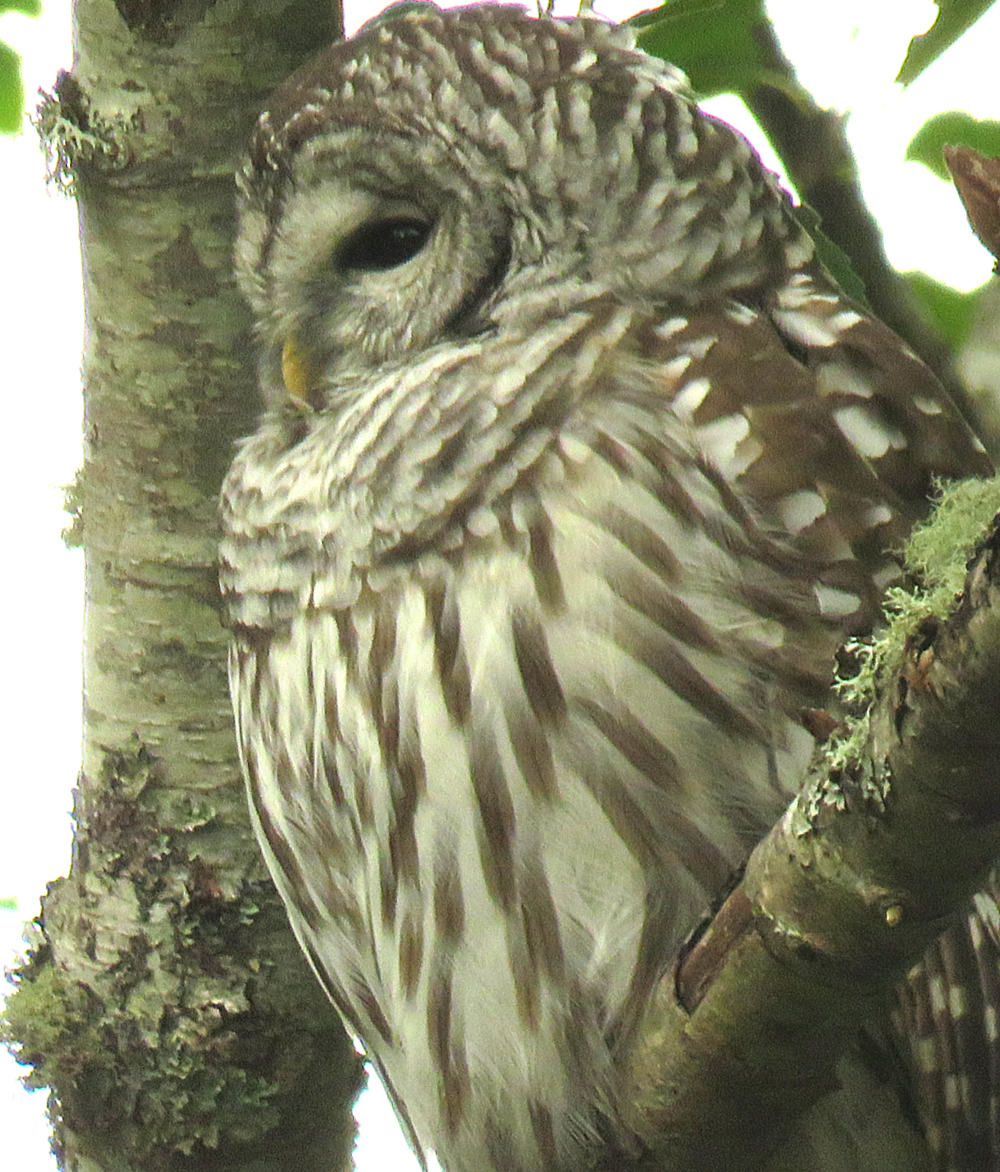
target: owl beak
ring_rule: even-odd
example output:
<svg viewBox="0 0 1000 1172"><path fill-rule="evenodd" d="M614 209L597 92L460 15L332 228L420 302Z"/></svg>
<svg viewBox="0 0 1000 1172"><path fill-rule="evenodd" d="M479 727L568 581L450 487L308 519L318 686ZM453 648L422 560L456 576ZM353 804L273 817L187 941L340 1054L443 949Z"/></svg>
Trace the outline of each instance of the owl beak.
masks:
<svg viewBox="0 0 1000 1172"><path fill-rule="evenodd" d="M281 362L282 377L286 391L299 405L310 406L314 389L314 373L312 361L293 335L286 341L282 349Z"/></svg>

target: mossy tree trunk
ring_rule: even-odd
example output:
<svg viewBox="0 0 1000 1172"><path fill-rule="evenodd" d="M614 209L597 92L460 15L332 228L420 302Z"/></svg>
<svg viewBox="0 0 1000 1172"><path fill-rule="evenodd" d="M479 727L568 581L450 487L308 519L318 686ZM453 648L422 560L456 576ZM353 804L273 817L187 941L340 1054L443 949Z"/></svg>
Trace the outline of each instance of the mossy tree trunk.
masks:
<svg viewBox="0 0 1000 1172"><path fill-rule="evenodd" d="M75 800L77 830L71 873L51 886L38 926L36 946L10 1002L7 1031L39 1084L51 1086L56 1145L66 1168L85 1172L179 1169L332 1172L349 1166L354 1131L350 1108L361 1074L351 1043L303 962L258 855L245 811L226 686L226 643L215 580L216 496L236 438L252 429L257 406L247 315L231 279L234 195L232 172L255 116L270 90L311 52L335 36L341 20L327 0L236 0L190 5L158 0L77 0L74 72L63 76L46 116L79 198L86 291L86 458L76 493L87 562L84 761Z"/></svg>

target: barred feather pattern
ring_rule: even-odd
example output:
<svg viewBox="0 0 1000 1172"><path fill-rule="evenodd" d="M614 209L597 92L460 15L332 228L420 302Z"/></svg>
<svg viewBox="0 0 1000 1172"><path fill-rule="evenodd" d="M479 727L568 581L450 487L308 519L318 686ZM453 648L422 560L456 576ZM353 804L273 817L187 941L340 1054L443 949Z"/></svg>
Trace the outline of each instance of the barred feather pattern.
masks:
<svg viewBox="0 0 1000 1172"><path fill-rule="evenodd" d="M448 1172L556 1172L583 1167L598 1143L629 1145L618 1124L619 1069L653 983L799 783L814 748L801 713L828 704L833 655L845 633L868 630L896 566L889 553L924 507L930 477L985 472L988 463L932 376L900 340L846 299L821 268L779 188L737 132L695 110L675 69L635 51L630 33L591 20L533 20L516 8L485 5L442 13L430 6L386 17L293 75L261 117L241 179L240 279L258 319L265 416L237 455L222 494L221 582L234 633L230 682L254 825L300 941L330 996L384 1075L416 1150L434 1150ZM833 1163L819 1155L810 1168L869 1167L856 1135ZM905 1024L914 1037L930 1021L915 992ZM995 1035L996 976L982 983ZM925 1115L940 1098L927 1060Z"/></svg>
<svg viewBox="0 0 1000 1172"><path fill-rule="evenodd" d="M978 893L964 918L944 933L900 987L893 1015L907 1048L914 1075L914 1095L936 1166L949 1172L972 1172L1000 1167L1000 1032L997 1025L1000 1006L1000 917L995 882L988 891Z"/></svg>

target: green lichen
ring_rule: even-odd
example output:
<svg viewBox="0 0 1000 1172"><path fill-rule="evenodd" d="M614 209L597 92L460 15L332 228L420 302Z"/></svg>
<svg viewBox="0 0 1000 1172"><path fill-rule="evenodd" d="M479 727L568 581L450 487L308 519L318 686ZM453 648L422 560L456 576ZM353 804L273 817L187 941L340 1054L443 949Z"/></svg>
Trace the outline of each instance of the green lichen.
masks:
<svg viewBox="0 0 1000 1172"><path fill-rule="evenodd" d="M826 758L829 769L836 772L856 764L870 733L870 709L877 693L879 681L889 677L902 665L905 651L922 624L946 620L954 610L964 585L967 567L987 529L1000 510L1000 478L989 480L971 480L938 487L938 499L929 519L915 527L904 549L904 563L911 576L913 585L890 587L885 596L885 625L871 638L850 641L846 647L855 668L853 675L837 679L835 687L848 710L845 732L827 746Z"/></svg>
<svg viewBox="0 0 1000 1172"><path fill-rule="evenodd" d="M124 125L114 126L102 122L91 114L87 97L72 74L61 70L53 93L43 93L32 120L46 155L48 181L63 194L74 197L78 168L99 164L104 171L122 169L130 159L130 151L127 145L128 127Z"/></svg>
<svg viewBox="0 0 1000 1172"><path fill-rule="evenodd" d="M82 468L77 474L73 481L63 488L63 509L70 519L70 523L62 530L61 538L68 549L84 547L83 498L84 494L83 483L83 473Z"/></svg>
<svg viewBox="0 0 1000 1172"><path fill-rule="evenodd" d="M18 1062L32 1068L24 1077L25 1084L34 1089L49 1086L60 1080L64 1072L74 1078L86 1064L87 1055L99 1051L100 1037L82 989L67 988L54 967L44 959L40 952L29 952L24 964L11 973L15 987L6 1000L3 1016L0 1020L0 1038Z"/></svg>
<svg viewBox="0 0 1000 1172"><path fill-rule="evenodd" d="M196 1149L247 1144L261 1139L280 1122L279 1096L287 1076L274 1065L280 1049L259 1016L249 1012L228 1017L207 1006L164 1012L158 1033L151 1041L141 1035L130 1010L101 1004L91 991L65 977L44 944L29 953L23 965L12 974L14 984L0 1026L0 1038L29 1070L23 1079L30 1088L57 1087L59 1121L77 1133L102 1137L108 1148L127 1153L133 1165L153 1169L170 1153L188 1155Z"/></svg>
<svg viewBox="0 0 1000 1172"><path fill-rule="evenodd" d="M100 1167L107 1152L145 1172L205 1166L206 1152L255 1149L267 1143L333 1056L335 1069L323 1077L345 1083L337 1102L356 1087L360 1069L334 1011L318 988L291 937L276 893L268 882L243 879L231 895L214 867L197 853L198 832L215 814L199 795L180 793L170 808L181 824L167 827L153 815L167 785L163 763L138 740L105 752L99 785L78 796L75 812L78 830L74 871L50 886L40 917L29 926L31 945L23 963L11 975L13 987L0 1028L0 1038L27 1069L27 1085L51 1088L55 1143L86 1151Z"/></svg>

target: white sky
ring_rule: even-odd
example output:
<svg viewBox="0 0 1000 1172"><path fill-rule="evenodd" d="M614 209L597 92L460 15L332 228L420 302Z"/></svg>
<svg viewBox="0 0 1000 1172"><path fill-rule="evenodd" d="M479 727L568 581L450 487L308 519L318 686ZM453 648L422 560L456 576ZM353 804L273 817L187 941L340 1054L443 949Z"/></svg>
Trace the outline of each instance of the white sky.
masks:
<svg viewBox="0 0 1000 1172"><path fill-rule="evenodd" d="M68 201L44 192L42 157L31 134L0 140L0 226L4 275L0 296L0 377L6 421L0 465L0 498L16 502L5 518L5 542L19 573L0 579L0 612L7 616L0 737L6 761L0 799L0 898L17 897L19 911L0 914L0 954L8 964L19 943L21 920L36 913L38 894L68 866L70 789L79 764L82 557L62 547L61 486L71 480L79 458L80 405L78 371L81 321L75 211ZM926 118L943 109L965 109L981 117L999 117L995 86L995 48L1000 42L1000 4L904 93L892 81L910 38L930 25L935 11L931 0L841 0L838 6L805 4L800 0L769 0L786 51L818 101L852 113L848 127L870 205L882 222L890 259L898 268L917 268L966 290L988 280L992 260L971 236L953 190L916 164L902 162L906 144ZM25 1172L52 1172L41 1094L26 1095L17 1082L18 1068L0 1049L0 1164ZM51 85L57 68L70 66L69 0L42 0L46 8L38 21L8 13L0 18L0 35L23 54L27 93ZM407 1172L415 1166L383 1100L371 1093L358 1104L364 1134L358 1156L359 1172ZM745 111L733 99L717 99L709 108L749 132ZM347 0L348 32L383 6L367 0ZM604 0L596 9L612 19L622 19L643 5L641 0ZM35 567L26 587L23 566ZM563 2L556 10L568 13L575 5Z"/></svg>

